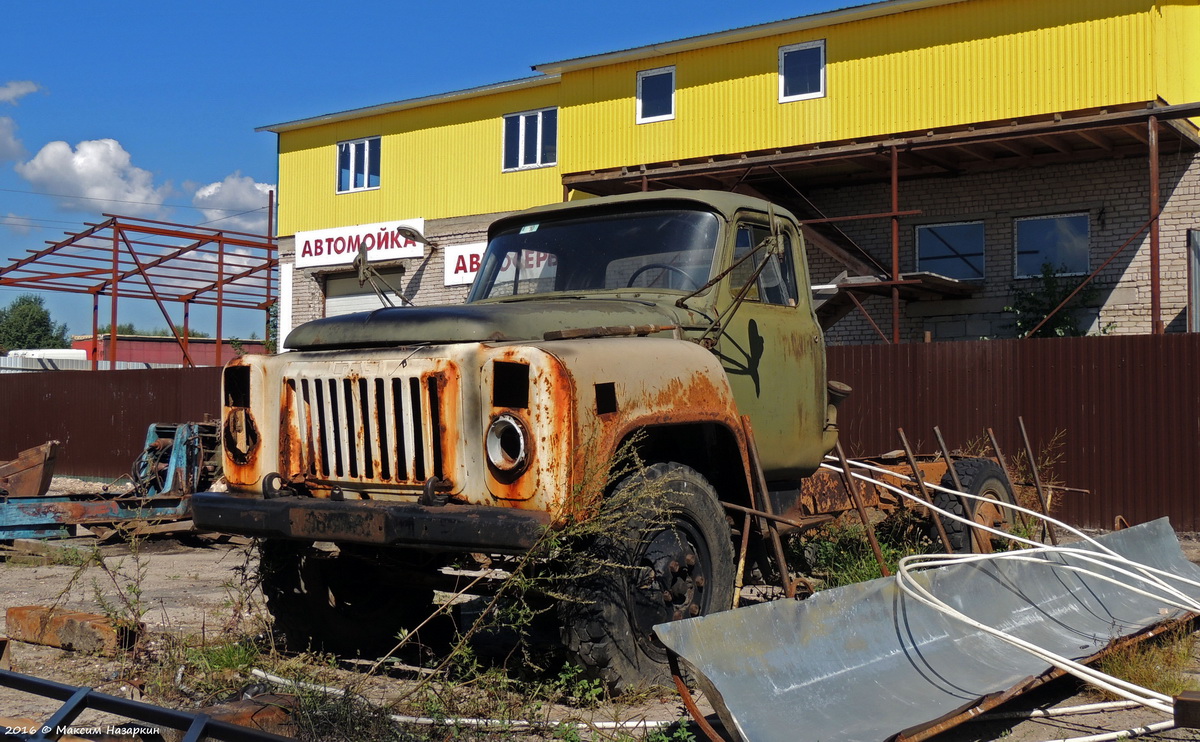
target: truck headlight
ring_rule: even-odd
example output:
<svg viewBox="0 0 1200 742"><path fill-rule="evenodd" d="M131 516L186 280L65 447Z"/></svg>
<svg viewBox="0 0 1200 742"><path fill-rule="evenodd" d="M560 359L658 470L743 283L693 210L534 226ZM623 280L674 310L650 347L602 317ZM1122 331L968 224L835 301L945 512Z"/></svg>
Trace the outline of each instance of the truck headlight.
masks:
<svg viewBox="0 0 1200 742"><path fill-rule="evenodd" d="M488 462L497 470L506 474L515 476L526 468L529 458L529 435L523 423L517 418L509 414L501 414L493 419L486 434L485 446Z"/></svg>

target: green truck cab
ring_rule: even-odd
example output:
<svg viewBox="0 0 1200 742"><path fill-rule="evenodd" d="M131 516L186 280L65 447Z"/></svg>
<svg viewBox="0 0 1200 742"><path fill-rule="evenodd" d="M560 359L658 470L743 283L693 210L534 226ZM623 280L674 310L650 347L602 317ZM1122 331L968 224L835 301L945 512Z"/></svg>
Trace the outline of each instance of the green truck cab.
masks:
<svg viewBox="0 0 1200 742"><path fill-rule="evenodd" d="M513 214L493 223L483 261L465 305L396 308L321 319L298 327L287 337L285 354L239 358L224 369L222 430L227 493L201 493L192 499L196 527L264 538L264 586L273 614L289 638L337 650L386 651L392 637L425 616L438 569L458 554L523 554L548 530L594 516L616 492L653 481L667 519L611 537L610 552L628 565L574 586L584 598L562 608L562 638L576 659L618 688L665 679L665 654L652 635L653 624L729 608L734 590L734 549L724 503L749 506L755 472L743 415L751 421L761 470L780 512L836 442L836 412L827 395L823 339L813 309L803 241L794 215L760 199L725 192L661 191L548 205ZM642 470L613 483L601 475L623 451L636 451Z"/></svg>

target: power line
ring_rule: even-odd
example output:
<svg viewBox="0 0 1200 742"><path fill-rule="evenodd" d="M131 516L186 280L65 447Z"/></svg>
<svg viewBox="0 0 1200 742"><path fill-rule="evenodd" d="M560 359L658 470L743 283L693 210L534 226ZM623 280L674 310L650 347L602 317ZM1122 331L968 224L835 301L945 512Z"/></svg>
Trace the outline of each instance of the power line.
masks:
<svg viewBox="0 0 1200 742"><path fill-rule="evenodd" d="M237 211L233 208L223 208L199 206L188 204L175 204L160 202L129 200L94 197L16 189L0 188L0 192L27 194L74 200L84 200L145 205L160 207L181 208L187 208L199 210L224 211Z"/></svg>

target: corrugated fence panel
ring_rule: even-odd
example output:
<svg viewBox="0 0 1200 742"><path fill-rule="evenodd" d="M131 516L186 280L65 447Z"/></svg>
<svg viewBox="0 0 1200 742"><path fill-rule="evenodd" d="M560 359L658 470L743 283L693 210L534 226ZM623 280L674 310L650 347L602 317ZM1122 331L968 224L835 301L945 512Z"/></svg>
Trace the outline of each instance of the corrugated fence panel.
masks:
<svg viewBox="0 0 1200 742"><path fill-rule="evenodd" d="M993 427L1007 456L1012 457L1022 449L1017 417L1023 418L1035 451L1041 452L1061 430L1061 461L1053 467L1054 476L1065 485L1089 490L1089 494L1060 493L1058 513L1073 524L1111 529L1118 514L1137 524L1167 514L1177 530L1200 531L1196 484L1200 479L1200 335L1147 336L836 347L829 348L829 377L849 383L855 390L840 414L846 448L857 453L879 453L898 448L897 427L903 427L912 443L927 454L937 450L932 428L939 425L952 449L984 441L987 427Z"/></svg>
<svg viewBox="0 0 1200 742"><path fill-rule="evenodd" d="M202 421L206 414L215 417L220 414L220 367L204 367L192 369L121 370L109 372L61 371L4 375L0 382L0 459L12 458L17 452L54 438L62 443L55 470L61 475L107 477L114 478L126 472L142 450L149 424Z"/></svg>

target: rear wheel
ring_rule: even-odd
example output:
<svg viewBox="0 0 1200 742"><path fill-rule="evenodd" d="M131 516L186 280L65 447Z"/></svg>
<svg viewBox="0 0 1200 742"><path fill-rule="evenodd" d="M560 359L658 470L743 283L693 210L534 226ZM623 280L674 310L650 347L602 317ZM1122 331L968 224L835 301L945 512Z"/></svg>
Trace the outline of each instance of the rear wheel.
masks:
<svg viewBox="0 0 1200 742"><path fill-rule="evenodd" d="M939 492L934 493L933 502L935 506L981 525L1003 530L1011 521L1013 512L1001 504L1016 504L1015 498L1000 467L991 459L973 458L954 461L953 465L965 493L979 496L985 499L960 498L956 495ZM998 538L973 528L964 523L947 518L941 519L954 552L991 553ZM953 489L955 484L948 470L941 480L941 487ZM968 509L964 515L963 499Z"/></svg>
<svg viewBox="0 0 1200 742"><path fill-rule="evenodd" d="M568 597L560 606L564 643L577 662L616 691L670 683L666 650L653 634L653 625L718 612L731 607L735 561L730 529L714 490L704 477L688 466L660 462L621 483L602 516L606 523L620 523L589 543L582 556L593 568L564 587Z"/></svg>
<svg viewBox="0 0 1200 742"><path fill-rule="evenodd" d="M395 570L373 560L341 553L329 554L316 549L306 542L267 540L260 543L260 570L263 592L284 646L297 652L313 649L348 655L378 656L389 651L399 642L398 635L414 627L432 613L432 589L403 584Z"/></svg>

